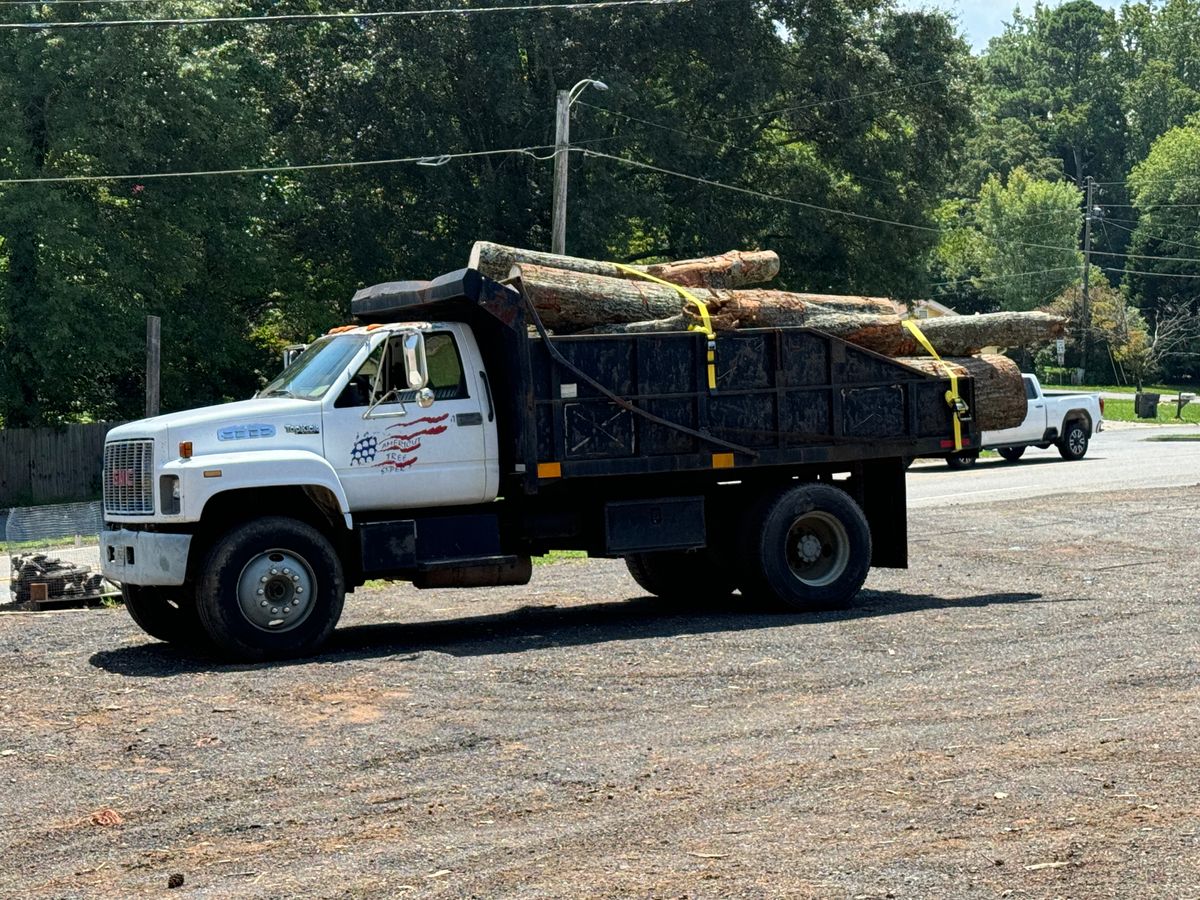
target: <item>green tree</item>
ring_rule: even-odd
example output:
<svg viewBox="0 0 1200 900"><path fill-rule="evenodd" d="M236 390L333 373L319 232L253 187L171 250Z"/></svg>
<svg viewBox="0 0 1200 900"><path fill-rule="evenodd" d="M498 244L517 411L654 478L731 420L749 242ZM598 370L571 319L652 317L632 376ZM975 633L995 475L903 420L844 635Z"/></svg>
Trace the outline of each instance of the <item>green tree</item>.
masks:
<svg viewBox="0 0 1200 900"><path fill-rule="evenodd" d="M932 270L950 283L939 282L941 299L962 311L1027 310L1041 307L1078 278L1083 256L1076 247L1080 217L1080 191L1065 182L1038 180L1019 167L1005 180L993 175L982 187L974 204L959 202L942 207L943 236L932 257ZM962 293L967 284L966 305L958 303L954 294Z"/></svg>

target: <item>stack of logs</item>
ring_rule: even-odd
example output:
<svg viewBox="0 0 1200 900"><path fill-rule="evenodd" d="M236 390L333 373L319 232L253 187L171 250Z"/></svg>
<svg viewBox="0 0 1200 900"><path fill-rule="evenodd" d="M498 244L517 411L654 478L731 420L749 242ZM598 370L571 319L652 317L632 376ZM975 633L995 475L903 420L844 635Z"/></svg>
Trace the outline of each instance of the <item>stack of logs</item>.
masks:
<svg viewBox="0 0 1200 900"><path fill-rule="evenodd" d="M642 266L627 266L479 242L473 248L469 265L496 281L516 277L547 328L558 334L599 333L637 333L686 330L700 321L700 312L671 285L681 286L707 306L713 327L718 331L757 327L802 326L816 329L934 375L945 375L945 369L930 357L903 323L894 303L885 298L795 293L753 287L770 281L779 273L779 257L771 251L731 252L712 257ZM1027 412L1026 397L1019 369L1009 358L993 354L979 355L985 347L1037 347L1064 334L1066 320L1042 312L933 317L921 321L920 329L955 374L974 378L977 428L994 431L1019 425Z"/></svg>

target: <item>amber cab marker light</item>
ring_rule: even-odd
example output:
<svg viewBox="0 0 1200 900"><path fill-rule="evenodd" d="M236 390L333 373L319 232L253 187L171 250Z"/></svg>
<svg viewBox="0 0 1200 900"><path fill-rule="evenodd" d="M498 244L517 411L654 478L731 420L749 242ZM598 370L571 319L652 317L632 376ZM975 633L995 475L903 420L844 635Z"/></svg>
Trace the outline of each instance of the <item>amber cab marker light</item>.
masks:
<svg viewBox="0 0 1200 900"><path fill-rule="evenodd" d="M179 454L181 459L190 459L193 454L193 444L189 441L185 441L179 443Z"/></svg>

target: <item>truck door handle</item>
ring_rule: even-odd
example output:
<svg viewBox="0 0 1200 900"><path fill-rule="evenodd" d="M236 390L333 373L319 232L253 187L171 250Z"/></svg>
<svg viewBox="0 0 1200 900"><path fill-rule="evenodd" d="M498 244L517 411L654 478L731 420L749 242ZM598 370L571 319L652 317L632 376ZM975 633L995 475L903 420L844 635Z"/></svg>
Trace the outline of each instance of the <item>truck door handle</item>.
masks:
<svg viewBox="0 0 1200 900"><path fill-rule="evenodd" d="M487 418L490 423L494 420L494 409L492 395L488 378L484 371L480 371L479 374L484 387L484 391L488 406L488 413Z"/></svg>
<svg viewBox="0 0 1200 900"><path fill-rule="evenodd" d="M1036 404L1034 408L1039 409L1043 408L1043 404Z"/></svg>

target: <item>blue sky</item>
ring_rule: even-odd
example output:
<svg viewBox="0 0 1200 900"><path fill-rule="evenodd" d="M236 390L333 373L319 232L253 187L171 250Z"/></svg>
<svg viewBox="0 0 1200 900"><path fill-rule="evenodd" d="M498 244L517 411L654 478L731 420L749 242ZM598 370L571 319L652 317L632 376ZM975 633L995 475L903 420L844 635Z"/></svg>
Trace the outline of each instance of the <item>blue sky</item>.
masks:
<svg viewBox="0 0 1200 900"><path fill-rule="evenodd" d="M1033 6L1033 0L1018 3L1014 0L922 0L900 0L900 6L910 8L937 7L957 14L961 26L976 51L985 48L989 39L1001 33L1005 22L1011 20L1013 10L1018 6L1027 13ZM1095 0L1101 7L1116 9L1120 6L1120 0ZM1053 2L1048 5L1059 5Z"/></svg>

